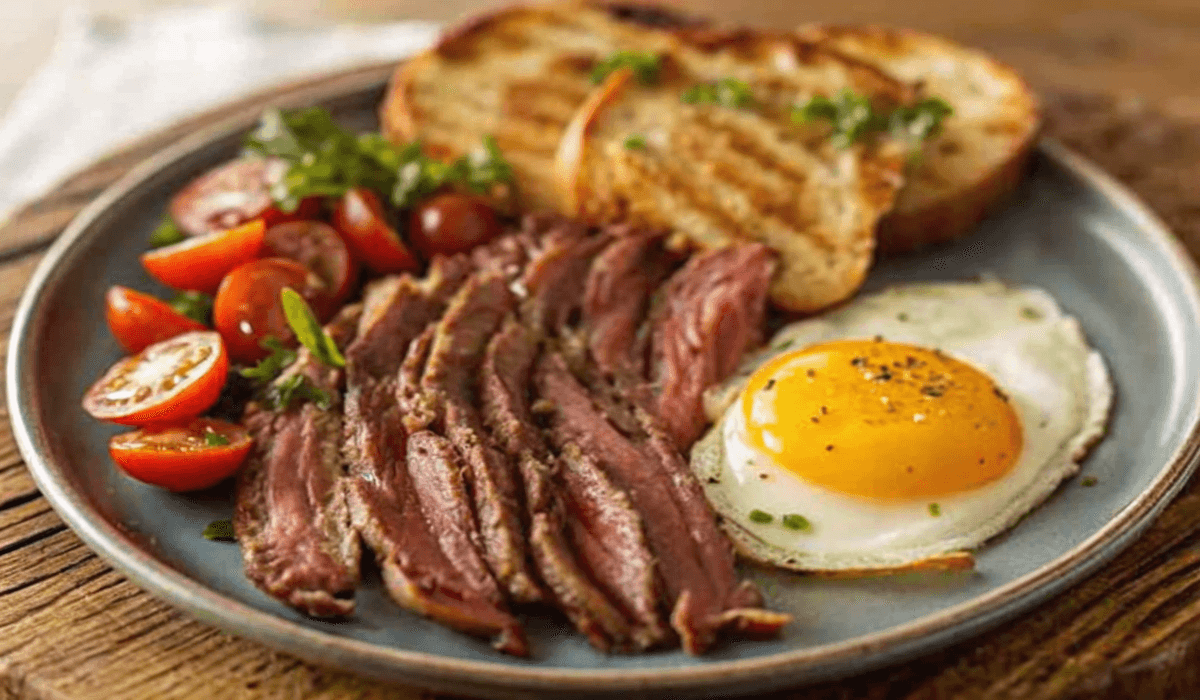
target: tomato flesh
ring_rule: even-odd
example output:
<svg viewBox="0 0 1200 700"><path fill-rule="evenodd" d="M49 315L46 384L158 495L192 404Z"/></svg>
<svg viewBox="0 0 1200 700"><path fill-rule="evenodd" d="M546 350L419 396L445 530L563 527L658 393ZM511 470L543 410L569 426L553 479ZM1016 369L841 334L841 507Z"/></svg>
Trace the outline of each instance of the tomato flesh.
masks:
<svg viewBox="0 0 1200 700"><path fill-rule="evenodd" d="M149 273L166 285L178 289L195 290L211 294L215 291L227 273L238 266L257 258L262 250L266 227L263 220L257 219L238 227L191 238L178 243L146 252L140 258Z"/></svg>
<svg viewBox="0 0 1200 700"><path fill-rule="evenodd" d="M184 422L204 412L216 402L224 385L228 368L228 357L220 335L211 331L193 331L150 345L139 354L119 360L85 393L82 407L95 418L121 424L138 426Z"/></svg>
<svg viewBox="0 0 1200 700"><path fill-rule="evenodd" d="M357 263L343 239L333 227L319 221L296 221L276 225L267 229L264 240L264 256L286 258L299 262L312 271L325 282L332 303L338 305L349 296L358 273Z"/></svg>
<svg viewBox="0 0 1200 700"><path fill-rule="evenodd" d="M405 244L395 229L389 224L379 197L371 190L364 188L354 188L347 192L338 202L334 210L333 223L358 258L375 273L385 274L417 270L420 266L418 259Z"/></svg>
<svg viewBox="0 0 1200 700"><path fill-rule="evenodd" d="M220 285L214 301L213 318L215 327L224 340L231 357L238 362L253 363L270 353L261 344L265 338L272 337L287 345L295 345L295 336L287 322L280 299L280 294L284 288L290 287L305 297L323 322L334 309L324 295L324 284L306 267L292 260L281 258L264 258L240 266L228 274Z"/></svg>
<svg viewBox="0 0 1200 700"><path fill-rule="evenodd" d="M147 347L186 332L207 330L206 326L176 311L168 304L152 296L121 286L112 286L106 294L106 319L113 336L126 351L132 354L140 352Z"/></svg>
<svg viewBox="0 0 1200 700"><path fill-rule="evenodd" d="M435 254L451 255L468 251L496 237L502 230L495 211L488 202L479 196L457 193L444 193L430 198L414 207L410 215L408 233L410 242L425 258L430 258Z"/></svg>
<svg viewBox="0 0 1200 700"><path fill-rule="evenodd" d="M271 186L282 178L287 170L287 163L279 159L244 158L229 162L217 167L193 181L173 197L169 206L171 216L186 234L197 236L236 227L255 219L263 219L268 226L286 221L313 218L319 215L321 204L319 198L308 198L302 201L295 212L285 213L274 204L270 191Z"/></svg>
<svg viewBox="0 0 1200 700"><path fill-rule="evenodd" d="M242 426L219 419L198 418L186 424L171 426L144 428L112 437L109 442L109 451L115 463L126 473L137 480L177 492L193 491L210 487L233 475L245 460L253 443L248 431Z"/></svg>

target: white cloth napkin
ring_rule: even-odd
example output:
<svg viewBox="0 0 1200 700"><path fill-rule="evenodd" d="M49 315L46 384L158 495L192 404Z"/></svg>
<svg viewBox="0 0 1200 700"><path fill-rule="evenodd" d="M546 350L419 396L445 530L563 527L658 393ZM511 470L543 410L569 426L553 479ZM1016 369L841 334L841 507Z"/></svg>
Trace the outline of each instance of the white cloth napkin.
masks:
<svg viewBox="0 0 1200 700"><path fill-rule="evenodd" d="M0 223L25 201L42 193L61 178L125 142L179 118L283 80L367 62L399 58L426 47L436 35L437 25L424 22L407 22L385 25L340 26L319 30L291 30L266 26L235 7L173 7L121 23L101 18L77 7L66 12L50 59L23 88L0 125Z"/></svg>

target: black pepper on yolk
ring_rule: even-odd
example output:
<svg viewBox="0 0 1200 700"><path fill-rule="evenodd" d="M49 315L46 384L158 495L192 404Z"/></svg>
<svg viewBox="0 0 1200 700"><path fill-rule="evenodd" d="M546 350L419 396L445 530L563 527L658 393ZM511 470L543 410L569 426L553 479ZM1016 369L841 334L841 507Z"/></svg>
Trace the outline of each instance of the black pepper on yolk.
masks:
<svg viewBox="0 0 1200 700"><path fill-rule="evenodd" d="M879 340L846 340L820 344L775 358L753 373L740 401L750 444L770 456L775 463L807 481L848 495L886 499L929 498L972 489L1001 477L1014 467L1022 448L1022 428L1014 407L989 377L973 367L934 350Z"/></svg>

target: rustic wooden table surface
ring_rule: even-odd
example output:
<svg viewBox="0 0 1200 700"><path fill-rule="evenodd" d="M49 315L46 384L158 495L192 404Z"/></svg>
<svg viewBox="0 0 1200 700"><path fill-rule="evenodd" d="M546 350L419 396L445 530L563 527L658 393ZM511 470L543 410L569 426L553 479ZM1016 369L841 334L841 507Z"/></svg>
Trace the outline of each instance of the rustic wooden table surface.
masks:
<svg viewBox="0 0 1200 700"><path fill-rule="evenodd" d="M829 3L707 0L695 3L727 18L747 17L782 26L810 17L911 23L984 46L1024 70L1047 99L1048 132L1092 158L1143 196L1181 237L1193 255L1200 256L1200 93L1193 74L1200 51L1200 4L1190 0L1137 1L1017 0L986 4L946 2L901 3L873 0L831 9ZM6 422L0 428L0 700L35 698L70 700L253 698L421 698L421 691L384 685L316 667L207 627L145 594L99 560L64 525L38 493L21 460ZM1200 698L1200 488L1190 487L1144 537L1098 575L1016 621L943 652L901 666L831 684L779 694L780 699L987 698ZM219 115L268 103L275 90L194 120L131 146L66 181L0 228L0 329L6 338L15 305L46 244L106 185L160 147ZM460 4L421 2L418 16L445 17ZM378 0L372 11L404 5L396 0Z"/></svg>

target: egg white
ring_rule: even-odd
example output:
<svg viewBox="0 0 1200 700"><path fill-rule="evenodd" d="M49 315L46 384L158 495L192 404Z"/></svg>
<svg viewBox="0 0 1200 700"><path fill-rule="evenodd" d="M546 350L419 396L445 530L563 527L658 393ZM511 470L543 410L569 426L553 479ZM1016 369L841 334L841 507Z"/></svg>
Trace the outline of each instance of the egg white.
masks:
<svg viewBox="0 0 1200 700"><path fill-rule="evenodd" d="M858 300L830 313L787 326L759 353L745 361L733 379L710 392L705 407L719 416L717 424L692 450L692 466L738 549L749 558L787 568L814 571L894 569L952 552L974 548L1009 527L1053 492L1062 480L1074 474L1091 444L1103 434L1112 399L1112 387L1100 354L1089 347L1076 319L1064 315L1053 298L1044 291L989 282L903 285ZM1008 395L1024 429L1022 452L1011 472L969 492L915 500L868 499L846 495L804 481L749 444L738 397L752 372L775 355L834 340L876 337L940 350L985 372ZM782 526L784 514L803 515L809 527L799 531ZM772 523L752 522L753 509L774 515Z"/></svg>

